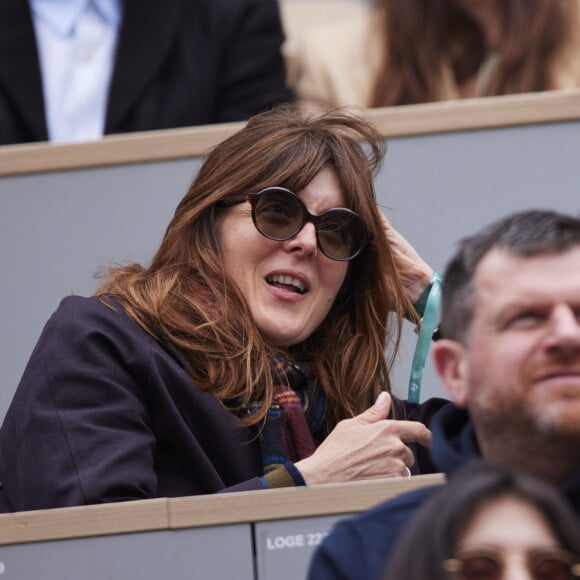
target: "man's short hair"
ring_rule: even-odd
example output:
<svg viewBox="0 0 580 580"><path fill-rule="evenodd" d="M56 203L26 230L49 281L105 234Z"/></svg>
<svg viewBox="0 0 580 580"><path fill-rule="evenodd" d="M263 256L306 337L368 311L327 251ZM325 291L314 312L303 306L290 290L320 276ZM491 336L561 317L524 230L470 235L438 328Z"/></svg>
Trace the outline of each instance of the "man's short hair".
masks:
<svg viewBox="0 0 580 580"><path fill-rule="evenodd" d="M474 235L461 240L455 254L448 263L444 276L442 303L442 320L439 331L442 337L464 342L472 320L475 304L475 288L474 277L478 264L491 250L500 249L517 256L535 256L545 254L558 254L580 244L580 219L572 216L548 210L529 210L509 215L489 225Z"/></svg>

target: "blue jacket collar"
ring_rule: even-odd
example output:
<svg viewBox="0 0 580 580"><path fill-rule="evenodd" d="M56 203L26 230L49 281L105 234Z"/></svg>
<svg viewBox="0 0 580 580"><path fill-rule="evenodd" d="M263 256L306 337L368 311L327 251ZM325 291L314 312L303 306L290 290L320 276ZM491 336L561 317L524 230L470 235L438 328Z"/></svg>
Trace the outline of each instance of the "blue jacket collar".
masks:
<svg viewBox="0 0 580 580"><path fill-rule="evenodd" d="M448 475L452 473L470 460L481 457L481 455L474 428L468 411L456 407L453 403L449 403L440 409L433 418L431 423L432 437L432 446L431 453L433 461L437 468ZM578 513L580 513L580 465L576 473L561 488L562 492Z"/></svg>
<svg viewBox="0 0 580 580"><path fill-rule="evenodd" d="M471 459L480 457L480 452L475 433L469 414L466 410L461 409L451 403L446 405L434 416L431 424L432 436L432 447L431 452L434 463L440 471L450 474Z"/></svg>

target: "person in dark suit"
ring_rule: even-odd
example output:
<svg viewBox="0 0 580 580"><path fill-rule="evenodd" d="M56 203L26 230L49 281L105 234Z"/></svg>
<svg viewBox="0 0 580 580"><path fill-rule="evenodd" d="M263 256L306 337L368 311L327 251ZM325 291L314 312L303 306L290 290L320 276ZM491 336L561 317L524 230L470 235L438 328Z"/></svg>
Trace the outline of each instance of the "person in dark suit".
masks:
<svg viewBox="0 0 580 580"><path fill-rule="evenodd" d="M110 134L244 120L276 103L289 101L293 94L286 88L284 63L280 52L283 36L277 0L123 0L123 17L119 31L104 124L104 134ZM41 65L30 5L23 0L3 0L0 4L0 145L49 140Z"/></svg>

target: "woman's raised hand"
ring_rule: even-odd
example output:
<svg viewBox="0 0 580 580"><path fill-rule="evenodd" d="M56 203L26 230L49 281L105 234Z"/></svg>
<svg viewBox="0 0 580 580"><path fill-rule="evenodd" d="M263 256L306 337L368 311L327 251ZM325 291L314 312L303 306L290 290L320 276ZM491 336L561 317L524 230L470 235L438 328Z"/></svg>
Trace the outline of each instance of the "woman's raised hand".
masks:
<svg viewBox="0 0 580 580"><path fill-rule="evenodd" d="M403 285L406 290L408 298L414 303L418 300L425 288L430 284L433 271L431 267L424 261L415 249L391 224L384 214L380 212L382 224L397 267Z"/></svg>
<svg viewBox="0 0 580 580"><path fill-rule="evenodd" d="M387 420L391 406L391 396L386 392L382 392L373 406L354 418L341 421L311 456L295 463L307 484L342 482L387 477L404 476L414 463L413 453L406 443L415 442L426 447L430 447L431 433L424 424L415 421L397 420Z"/></svg>

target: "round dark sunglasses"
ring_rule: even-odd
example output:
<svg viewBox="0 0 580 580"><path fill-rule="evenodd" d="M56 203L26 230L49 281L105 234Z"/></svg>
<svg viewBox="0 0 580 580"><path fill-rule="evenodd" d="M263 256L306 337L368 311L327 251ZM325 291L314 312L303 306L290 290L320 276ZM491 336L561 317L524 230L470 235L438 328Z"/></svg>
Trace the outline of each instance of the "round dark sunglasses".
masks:
<svg viewBox="0 0 580 580"><path fill-rule="evenodd" d="M268 187L256 193L243 194L221 202L221 206L232 206L247 201L251 204L253 223L260 234L274 241L286 241L297 235L308 221L315 225L317 244L322 253L330 259L341 261L353 260L362 252L369 240L369 235L361 218L352 210L340 207L328 209L319 215L311 214L299 196L287 189L280 187Z"/></svg>
<svg viewBox="0 0 580 580"><path fill-rule="evenodd" d="M507 555L498 549L486 546L479 548L470 548L459 552L455 558L449 559L444 562L444 569L449 572L454 580L501 580L507 561L517 557ZM569 580L580 577L580 558L574 554L559 548L544 548L531 551L522 558L530 576L534 580Z"/></svg>

